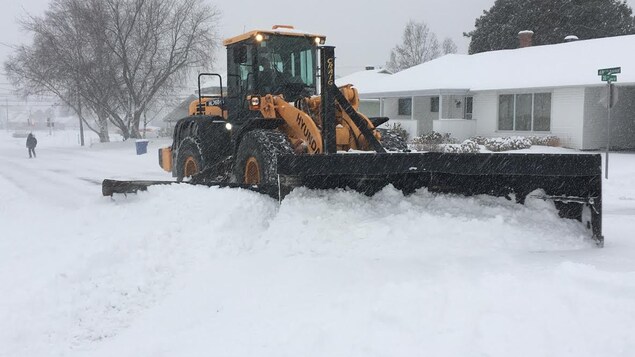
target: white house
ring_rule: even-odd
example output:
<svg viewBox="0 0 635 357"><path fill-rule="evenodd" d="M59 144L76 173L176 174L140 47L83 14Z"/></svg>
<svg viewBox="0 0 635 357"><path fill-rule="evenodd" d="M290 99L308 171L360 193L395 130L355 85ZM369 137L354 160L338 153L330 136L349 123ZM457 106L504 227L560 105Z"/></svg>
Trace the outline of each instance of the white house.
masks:
<svg viewBox="0 0 635 357"><path fill-rule="evenodd" d="M563 146L586 150L598 149L607 146L607 110L601 102L606 85L597 74L600 68L622 67L616 83L619 90L619 101L612 110L611 148L635 148L635 35L624 36L488 52L472 55L448 55L357 87L361 98L380 100L380 114L400 123L414 136L434 130L462 139L477 135L486 137L520 135L557 135Z"/></svg>
<svg viewBox="0 0 635 357"><path fill-rule="evenodd" d="M386 69L376 69L373 67L367 67L366 70L355 72L346 76L336 79L336 85L340 86L353 83L360 93L364 92L379 80L381 80L391 75L391 72ZM359 110L364 114L371 117L380 115L380 100L371 98L362 98L360 101L360 105Z"/></svg>

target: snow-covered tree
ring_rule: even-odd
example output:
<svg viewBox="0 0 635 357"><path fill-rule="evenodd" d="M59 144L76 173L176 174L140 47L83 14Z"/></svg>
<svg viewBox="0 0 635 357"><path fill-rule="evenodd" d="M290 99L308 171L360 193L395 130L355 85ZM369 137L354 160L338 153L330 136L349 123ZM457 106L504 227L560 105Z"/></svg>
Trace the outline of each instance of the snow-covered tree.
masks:
<svg viewBox="0 0 635 357"><path fill-rule="evenodd" d="M417 22L410 20L405 27L402 38L402 43L393 48L390 55L390 59L386 65L389 70L394 73L434 59L441 55L440 49L436 34L434 34L424 22Z"/></svg>
<svg viewBox="0 0 635 357"><path fill-rule="evenodd" d="M33 44L21 46L5 64L5 70L14 83L23 93L46 92L55 94L66 104L74 108L80 119L91 111L97 118L97 124L89 127L100 134L102 140L107 141L107 125L109 121L119 129L125 138L140 137L139 127L142 115L148 111L157 95L177 86L192 68L207 66L212 62L216 47L216 25L220 12L203 0L53 0L44 15L29 17L23 23L24 28L33 34Z"/></svg>
<svg viewBox="0 0 635 357"><path fill-rule="evenodd" d="M482 16L476 19L474 30L463 35L471 38L469 53L477 53L486 51L517 48L519 43L518 38L518 32L525 30L530 30L534 32L533 45L543 45L563 42L565 37L569 35L576 35L580 40L630 34L635 33L635 21L632 15L632 9L622 0L496 0L491 9L484 12Z"/></svg>
<svg viewBox="0 0 635 357"><path fill-rule="evenodd" d="M453 54L457 53L458 49L457 46L454 41L450 38L445 38L442 44L442 51L444 55L447 54Z"/></svg>

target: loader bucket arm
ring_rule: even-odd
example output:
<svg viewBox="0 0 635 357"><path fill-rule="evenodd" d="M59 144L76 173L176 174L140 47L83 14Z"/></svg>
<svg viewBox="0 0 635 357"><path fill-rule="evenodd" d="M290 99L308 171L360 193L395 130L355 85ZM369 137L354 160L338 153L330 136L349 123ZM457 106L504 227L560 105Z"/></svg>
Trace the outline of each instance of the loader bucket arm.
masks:
<svg viewBox="0 0 635 357"><path fill-rule="evenodd" d="M379 153L385 153L386 151L374 135L374 127L369 127L370 121L360 115L360 113L355 109L336 85L332 84L327 89L337 102L344 112L345 112L362 134L372 149Z"/></svg>

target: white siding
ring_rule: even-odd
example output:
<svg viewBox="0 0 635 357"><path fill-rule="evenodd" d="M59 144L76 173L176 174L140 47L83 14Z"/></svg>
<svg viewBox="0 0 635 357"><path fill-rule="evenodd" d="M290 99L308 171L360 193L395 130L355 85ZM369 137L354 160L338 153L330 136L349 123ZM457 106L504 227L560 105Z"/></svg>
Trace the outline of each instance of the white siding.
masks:
<svg viewBox="0 0 635 357"><path fill-rule="evenodd" d="M387 123L382 125L381 127L387 127L388 125L392 125L398 123L402 126L401 127L407 131L409 136L409 140L417 136L419 131L419 122L415 120L405 119L392 119Z"/></svg>
<svg viewBox="0 0 635 357"><path fill-rule="evenodd" d="M430 113L430 97L413 97L413 112L412 116L408 115L398 115L398 104L399 98L383 98L383 116L390 118L390 123L400 122L409 132L411 138L427 133L433 130L433 120L438 118L438 113Z"/></svg>
<svg viewBox="0 0 635 357"><path fill-rule="evenodd" d="M562 146L581 150L583 137L584 99L584 87L574 87L572 88L558 88L552 91L552 97L551 129L550 133L560 138ZM536 93L541 91L535 90Z"/></svg>
<svg viewBox="0 0 635 357"><path fill-rule="evenodd" d="M441 133L449 133L452 137L462 141L474 136L475 135L477 122L476 120L454 119L443 119L439 120L434 120L434 131Z"/></svg>
<svg viewBox="0 0 635 357"><path fill-rule="evenodd" d="M408 132L410 138L417 137L420 130L419 127L419 120L413 120L411 115L399 115L398 112L399 102L399 98L383 98L383 111L382 116L388 117L390 119L388 123L382 126L390 125L398 123Z"/></svg>
<svg viewBox="0 0 635 357"><path fill-rule="evenodd" d="M359 105L359 111L363 114L369 117L375 117L380 116L380 104L379 100L372 100L361 99Z"/></svg>
<svg viewBox="0 0 635 357"><path fill-rule="evenodd" d="M430 113L430 97L414 97L414 109L413 116L418 122L418 131L416 136L420 136L433 130L433 120L437 118L438 113Z"/></svg>
<svg viewBox="0 0 635 357"><path fill-rule="evenodd" d="M388 117L392 119L397 119L398 117L398 102L397 98L385 98L383 101L383 114L381 115Z"/></svg>
<svg viewBox="0 0 635 357"><path fill-rule="evenodd" d="M399 115L398 112L398 108L399 98L385 98L384 101L384 116L388 117L392 119L411 119L411 115Z"/></svg>

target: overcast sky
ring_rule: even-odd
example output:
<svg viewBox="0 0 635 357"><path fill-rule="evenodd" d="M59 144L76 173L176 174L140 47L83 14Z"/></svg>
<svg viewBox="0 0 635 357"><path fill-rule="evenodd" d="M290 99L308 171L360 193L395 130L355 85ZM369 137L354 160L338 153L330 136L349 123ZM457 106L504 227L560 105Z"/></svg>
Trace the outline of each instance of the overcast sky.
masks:
<svg viewBox="0 0 635 357"><path fill-rule="evenodd" d="M327 44L336 46L337 69L339 76L361 69L366 65L383 66L389 57L390 51L400 40L404 26L409 19L425 22L438 35L440 42L446 37L452 38L457 44L460 52L466 53L469 40L463 37L461 33L473 30L475 19L494 4L494 0L394 0L378 3L365 0L324 0L320 1L278 0L274 2L252 1L209 1L222 11L221 36L224 38L236 35L246 30L270 28L273 24L290 24L299 29L323 34L327 36ZM29 41L29 37L19 29L17 19L27 13L40 14L47 8L49 0L24 0L20 1L4 1L0 15L0 61L4 62L11 50L8 46L23 42ZM6 81L0 77L0 82ZM632 4L635 0L628 0Z"/></svg>
<svg viewBox="0 0 635 357"><path fill-rule="evenodd" d="M280 0L273 2L251 1L209 1L222 11L221 38L230 37L250 29L267 29L276 24L289 24L303 30L320 33L326 35L328 44L336 46L337 68L340 75L362 69L365 65L383 66L387 60L391 49L399 42L404 26L409 19L426 22L441 40L446 37L452 38L463 52L467 51L468 42L461 34L473 28L475 18L493 5L494 0L393 0L381 4L364 0L328 0L318 1ZM20 30L16 19L28 13L42 14L48 5L48 0L4 1L0 14L0 59L3 63L11 49L6 46L29 41L29 37Z"/></svg>

